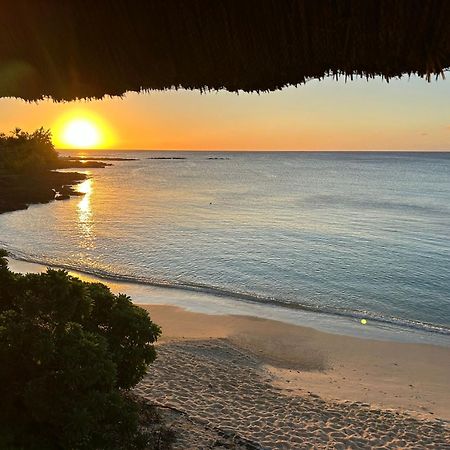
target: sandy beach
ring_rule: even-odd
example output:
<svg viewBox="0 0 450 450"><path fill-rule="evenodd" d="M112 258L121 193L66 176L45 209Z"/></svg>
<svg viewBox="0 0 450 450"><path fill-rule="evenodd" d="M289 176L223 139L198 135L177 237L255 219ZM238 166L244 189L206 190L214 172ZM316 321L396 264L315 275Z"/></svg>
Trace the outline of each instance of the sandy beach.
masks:
<svg viewBox="0 0 450 450"><path fill-rule="evenodd" d="M373 339L335 334L289 323L246 315L209 314L189 311L173 305L140 304L162 328L162 337L157 345L158 358L148 369L148 374L134 391L156 406L166 424L177 433L175 448L179 449L366 448L450 448L450 347L445 346ZM13 271L41 273L45 266L10 259ZM132 296L144 300L166 295L169 302L172 291L134 291ZM114 291L130 291L133 285L112 284ZM85 274L73 273L85 279ZM91 277L89 281L102 281Z"/></svg>
<svg viewBox="0 0 450 450"><path fill-rule="evenodd" d="M312 329L264 319L240 316L223 316L194 313L172 306L145 305L152 317L163 328L163 337L158 345L158 358L135 391L160 406L173 428L179 431L176 448L420 448L450 448L448 422L450 418L450 349L438 346L377 341L323 333Z"/></svg>

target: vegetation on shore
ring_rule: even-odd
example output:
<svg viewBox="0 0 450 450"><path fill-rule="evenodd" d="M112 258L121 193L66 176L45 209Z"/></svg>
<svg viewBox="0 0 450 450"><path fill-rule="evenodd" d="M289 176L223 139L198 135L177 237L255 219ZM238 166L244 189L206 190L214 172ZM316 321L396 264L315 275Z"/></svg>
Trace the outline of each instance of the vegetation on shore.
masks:
<svg viewBox="0 0 450 450"><path fill-rule="evenodd" d="M33 132L29 133L17 128L10 134L0 133L0 168L9 172L25 174L40 172L44 171L57 165L58 155L53 145L51 137L51 132L41 127Z"/></svg>
<svg viewBox="0 0 450 450"><path fill-rule="evenodd" d="M0 213L27 208L29 204L38 203L46 203L54 199L56 192L63 193L68 196L77 194L71 186L87 178L85 174L72 172L57 172L52 169L61 168L60 159L52 143L50 131L42 128L30 133L17 128L8 135L0 132Z"/></svg>
<svg viewBox="0 0 450 450"><path fill-rule="evenodd" d="M152 322L146 311L132 304L131 299L124 294L114 295L104 284L84 282L62 270L48 269L46 273L21 275L11 272L7 265L6 252L0 250L0 394L2 405L0 409L0 449L122 449L165 448L152 446L156 438L140 429L138 403L127 392L143 378L147 367L156 358L154 344L160 334L160 328ZM167 435L167 430L161 429L157 433Z"/></svg>

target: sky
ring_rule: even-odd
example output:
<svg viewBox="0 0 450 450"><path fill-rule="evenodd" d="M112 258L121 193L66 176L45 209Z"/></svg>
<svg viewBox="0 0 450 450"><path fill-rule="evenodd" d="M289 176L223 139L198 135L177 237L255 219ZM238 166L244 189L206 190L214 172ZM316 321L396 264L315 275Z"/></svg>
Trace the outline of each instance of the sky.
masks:
<svg viewBox="0 0 450 450"><path fill-rule="evenodd" d="M225 91L202 93L195 91L175 90L145 93L128 93L122 98L106 98L102 100L55 103L49 100L31 103L16 99L0 99L0 131L7 132L17 127L31 131L41 126L52 129L56 148L74 148L79 143L67 138L67 126L75 120L83 120L93 125L100 136L95 147L116 149L199 150L444 150L450 150L450 71L447 78L429 81L415 77L405 77L387 82L379 78L368 81L364 79L349 81L328 79L310 81L303 85L263 94L230 93ZM72 131L82 133L84 129L75 127Z"/></svg>

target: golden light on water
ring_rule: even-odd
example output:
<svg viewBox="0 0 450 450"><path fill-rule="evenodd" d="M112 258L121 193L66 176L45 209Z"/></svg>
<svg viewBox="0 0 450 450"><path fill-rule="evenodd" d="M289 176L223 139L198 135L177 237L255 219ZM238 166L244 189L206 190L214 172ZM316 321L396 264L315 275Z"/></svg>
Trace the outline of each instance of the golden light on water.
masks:
<svg viewBox="0 0 450 450"><path fill-rule="evenodd" d="M78 219L78 226L80 229L83 238L81 243L80 241L81 246L85 248L93 248L93 221L91 204L92 184L92 179L88 179L82 183L78 186L78 190L84 193L84 195L77 205Z"/></svg>
<svg viewBox="0 0 450 450"><path fill-rule="evenodd" d="M110 148L114 143L114 136L112 131L103 118L87 110L74 110L60 117L52 128L55 145L57 148L72 149L87 149Z"/></svg>

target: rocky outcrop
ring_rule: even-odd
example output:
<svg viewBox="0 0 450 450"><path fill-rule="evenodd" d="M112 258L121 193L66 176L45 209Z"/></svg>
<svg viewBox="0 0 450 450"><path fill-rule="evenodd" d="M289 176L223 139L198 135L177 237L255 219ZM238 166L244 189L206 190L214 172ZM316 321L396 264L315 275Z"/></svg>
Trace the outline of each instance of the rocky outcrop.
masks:
<svg viewBox="0 0 450 450"><path fill-rule="evenodd" d="M75 191L72 186L86 179L87 175L81 173L71 172L46 171L32 174L13 174L2 170L0 173L0 213L18 210L27 208L30 204L43 203L49 202L55 199L57 192L61 197L58 199L68 198L74 195L82 195Z"/></svg>

